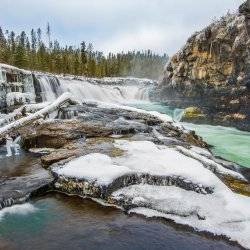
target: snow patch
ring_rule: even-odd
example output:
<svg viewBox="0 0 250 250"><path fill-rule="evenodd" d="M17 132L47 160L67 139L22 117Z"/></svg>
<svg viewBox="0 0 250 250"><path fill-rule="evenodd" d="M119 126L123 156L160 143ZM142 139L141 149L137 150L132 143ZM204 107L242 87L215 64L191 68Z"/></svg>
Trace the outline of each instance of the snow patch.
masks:
<svg viewBox="0 0 250 250"><path fill-rule="evenodd" d="M153 142L147 141L136 141L116 140L115 147L119 148L127 152L125 156L115 158L113 161L117 164L126 166L133 171L140 173L147 173L151 175L168 176L179 176L193 183L200 184L204 186L208 186L212 187L220 182L218 178L210 171L203 166L200 162L196 160L186 156L177 151L176 149L165 146L156 146Z"/></svg>
<svg viewBox="0 0 250 250"><path fill-rule="evenodd" d="M236 194L227 188L209 195L205 195L190 191L188 191L172 186L166 187L161 186L139 185L134 185L117 191L113 193L113 197L117 199L132 199L133 205L137 205L138 207L130 210L130 213L135 213L142 214L148 217L161 217L173 220L177 223L188 225L199 231L206 231L214 234L215 235L223 235L227 237L231 240L236 241L244 247L250 248L250 198L242 195Z"/></svg>
<svg viewBox="0 0 250 250"><path fill-rule="evenodd" d="M189 157L191 157L201 162L205 166L215 172L224 175L228 175L232 176L237 179L244 180L246 180L241 174L231 170L225 168L221 165L217 163L212 160L207 158L204 156L197 153L197 148L196 151L187 149L181 146L177 146L177 150ZM200 148L199 151L201 150Z"/></svg>
<svg viewBox="0 0 250 250"><path fill-rule="evenodd" d="M30 93L15 92L11 92L6 95L6 101L8 106L11 106L15 104L16 101L19 104L23 104L28 103L35 102L35 98L34 94Z"/></svg>
<svg viewBox="0 0 250 250"><path fill-rule="evenodd" d="M63 176L68 177L80 179L85 179L91 182L96 182L100 185L107 185L113 182L112 181L120 176L131 173L130 169L124 166L119 165L115 165L110 157L106 155L98 153L94 153L84 156L80 157L69 162L62 168L57 170L56 173Z"/></svg>
<svg viewBox="0 0 250 250"><path fill-rule="evenodd" d="M186 183L191 182L200 187L209 187L212 189L225 189L225 184L221 182L217 176L198 161L184 155L173 148L169 148L166 146L156 146L153 142L145 141L137 141L116 140L114 146L125 151L123 156L112 158L102 154L91 154L74 159L59 169L55 169L55 172L63 176L81 179L86 179L90 181L97 181L97 183L104 185L108 185L117 178L126 174L134 173L135 174L148 174L154 176L181 177Z"/></svg>

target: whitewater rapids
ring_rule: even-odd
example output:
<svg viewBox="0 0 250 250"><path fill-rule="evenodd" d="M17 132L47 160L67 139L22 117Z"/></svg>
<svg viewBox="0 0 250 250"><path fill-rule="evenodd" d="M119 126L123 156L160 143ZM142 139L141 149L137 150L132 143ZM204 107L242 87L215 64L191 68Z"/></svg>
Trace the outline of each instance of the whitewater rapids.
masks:
<svg viewBox="0 0 250 250"><path fill-rule="evenodd" d="M50 101L48 102L54 101L57 97L63 93L68 92L72 94L76 100L81 102L86 101L98 101L110 103L118 103L122 104L135 102L140 101L149 101L149 92L151 87L155 83L151 80L147 79L123 78L104 78L100 80L98 79L75 79L63 77L59 77L43 75L35 75L39 83L41 91L40 93L43 102Z"/></svg>

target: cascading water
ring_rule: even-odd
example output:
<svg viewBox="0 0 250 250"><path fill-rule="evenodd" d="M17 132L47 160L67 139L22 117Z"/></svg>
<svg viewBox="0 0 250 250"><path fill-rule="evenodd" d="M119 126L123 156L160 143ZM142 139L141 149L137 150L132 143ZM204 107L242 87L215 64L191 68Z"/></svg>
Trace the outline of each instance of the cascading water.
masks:
<svg viewBox="0 0 250 250"><path fill-rule="evenodd" d="M59 95L65 92L69 92L79 101L97 101L117 103L126 103L138 101L145 101L149 100L149 95L150 85L142 83L141 80L138 80L137 84L133 84L127 85L120 84L121 79L114 79L111 84L103 83L105 84L97 83L93 83L93 81L83 80L67 79L62 77L58 77L42 75L35 76L36 77L40 85L42 101L52 101L56 99ZM147 83L152 83L149 79Z"/></svg>
<svg viewBox="0 0 250 250"><path fill-rule="evenodd" d="M65 92L67 91L71 93L75 96L77 100L82 101L90 100L92 101L114 102L119 103L130 102L138 100L148 100L148 89L144 86L128 86L106 85L99 85L90 83L86 81L83 82L75 80L70 80L59 79L62 84L63 91Z"/></svg>
<svg viewBox="0 0 250 250"><path fill-rule="evenodd" d="M40 87L40 91L41 89L40 95L42 99L42 101L52 101L56 99L61 93L62 95L62 89L61 89L59 80L55 76L41 75L36 75L36 79L38 80Z"/></svg>
<svg viewBox="0 0 250 250"><path fill-rule="evenodd" d="M184 112L184 110L182 109L175 108L177 109L174 109L173 113L173 117L174 121L180 122L183 116Z"/></svg>

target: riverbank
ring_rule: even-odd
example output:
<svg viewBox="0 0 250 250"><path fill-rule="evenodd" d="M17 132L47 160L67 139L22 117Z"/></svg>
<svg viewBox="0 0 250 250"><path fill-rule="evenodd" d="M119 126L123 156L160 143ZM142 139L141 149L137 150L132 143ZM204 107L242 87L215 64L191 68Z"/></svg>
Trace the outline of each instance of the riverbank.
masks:
<svg viewBox="0 0 250 250"><path fill-rule="evenodd" d="M156 111L161 113L166 114L172 117L187 129L193 130L207 142L211 147L212 152L217 156L236 163L245 167L250 168L250 156L249 152L250 144L250 132L238 130L238 129L230 127L216 126L208 124L196 124L184 122L180 122L183 113L183 109L176 108L172 106L169 106L163 103L155 102L150 102L145 101L137 103L132 103L129 105L133 106L150 111Z"/></svg>

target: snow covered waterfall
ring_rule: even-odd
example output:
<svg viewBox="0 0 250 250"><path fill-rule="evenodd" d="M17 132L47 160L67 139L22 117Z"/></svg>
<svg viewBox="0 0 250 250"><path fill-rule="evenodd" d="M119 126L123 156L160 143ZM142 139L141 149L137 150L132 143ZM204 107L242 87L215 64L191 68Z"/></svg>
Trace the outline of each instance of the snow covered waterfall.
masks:
<svg viewBox="0 0 250 250"><path fill-rule="evenodd" d="M153 83L153 81L147 79L125 78L117 78L89 79L81 79L77 80L72 78L59 77L44 75L35 75L38 81L40 86L40 93L42 101L51 101L55 100L58 96L65 92L70 92L79 101L99 101L117 103L125 103L137 101L145 101L149 99L149 93L150 87Z"/></svg>
<svg viewBox="0 0 250 250"><path fill-rule="evenodd" d="M35 75L36 79L39 83L40 94L42 102L43 101L52 101L56 99L57 97L63 93L61 86L60 88L60 83L57 77L53 76L45 75Z"/></svg>

